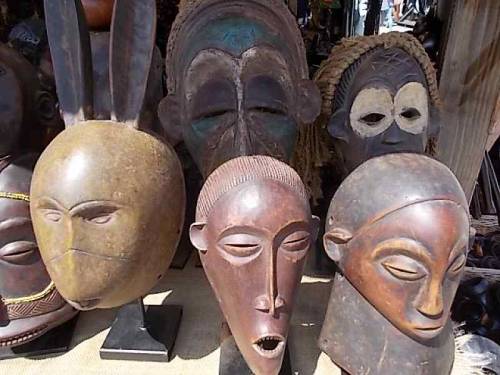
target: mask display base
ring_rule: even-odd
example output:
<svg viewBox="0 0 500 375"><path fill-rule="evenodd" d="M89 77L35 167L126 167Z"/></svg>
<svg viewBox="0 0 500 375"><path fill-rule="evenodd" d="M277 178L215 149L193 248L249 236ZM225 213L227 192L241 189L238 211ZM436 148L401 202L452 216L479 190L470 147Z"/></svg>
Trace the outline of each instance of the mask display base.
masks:
<svg viewBox="0 0 500 375"><path fill-rule="evenodd" d="M22 357L32 357L49 356L67 352L70 348L70 346L78 318L78 314L75 317L59 326L54 328L38 338L25 344L10 348L0 348L0 360Z"/></svg>
<svg viewBox="0 0 500 375"><path fill-rule="evenodd" d="M223 323L223 337L227 336L221 340L220 353L219 375L253 375L237 346L234 338L230 333L226 336L228 330L227 323ZM285 352L281 369L278 375L290 375L292 374L289 350L287 345Z"/></svg>
<svg viewBox="0 0 500 375"><path fill-rule="evenodd" d="M182 307L178 305L152 305L145 308L141 298L120 308L116 318L100 350L100 358L108 360L121 360L163 362L170 361L173 349L179 328L182 315Z"/></svg>

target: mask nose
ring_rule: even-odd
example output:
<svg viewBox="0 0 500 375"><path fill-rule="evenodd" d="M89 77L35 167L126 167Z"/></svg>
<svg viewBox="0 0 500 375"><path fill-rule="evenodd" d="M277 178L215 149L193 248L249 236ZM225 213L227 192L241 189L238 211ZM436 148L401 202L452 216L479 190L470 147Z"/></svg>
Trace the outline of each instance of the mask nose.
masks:
<svg viewBox="0 0 500 375"><path fill-rule="evenodd" d="M424 315L429 318L434 319L438 319L442 316L444 311L444 307L442 291L442 287L440 282L432 282L429 287L424 287L424 292L417 302L417 310Z"/></svg>
<svg viewBox="0 0 500 375"><path fill-rule="evenodd" d="M388 145L396 145L402 142L403 140L403 136L402 131L395 122L384 132L384 134L382 139L382 143Z"/></svg>
<svg viewBox="0 0 500 375"><path fill-rule="evenodd" d="M250 140L250 135L247 122L245 118L244 110L239 108L236 130L235 134L234 141L235 142L234 147L238 152L238 156L247 156L253 154L253 149L252 144Z"/></svg>
<svg viewBox="0 0 500 375"><path fill-rule="evenodd" d="M274 315L276 311L281 308L285 305L285 301L280 295L275 298L271 298L267 295L261 295L255 299L254 304L254 308L259 311L269 313L272 315Z"/></svg>

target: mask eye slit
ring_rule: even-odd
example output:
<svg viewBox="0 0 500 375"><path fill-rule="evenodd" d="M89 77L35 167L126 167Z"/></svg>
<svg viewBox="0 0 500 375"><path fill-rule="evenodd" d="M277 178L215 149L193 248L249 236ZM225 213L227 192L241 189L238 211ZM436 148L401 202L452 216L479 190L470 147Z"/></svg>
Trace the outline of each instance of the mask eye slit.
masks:
<svg viewBox="0 0 500 375"><path fill-rule="evenodd" d="M360 121L366 124L371 125L376 125L386 117L384 114L378 113L370 113L360 118Z"/></svg>
<svg viewBox="0 0 500 375"><path fill-rule="evenodd" d="M415 108L405 108L401 114L402 117L409 120L415 120L421 117L421 115L419 111Z"/></svg>

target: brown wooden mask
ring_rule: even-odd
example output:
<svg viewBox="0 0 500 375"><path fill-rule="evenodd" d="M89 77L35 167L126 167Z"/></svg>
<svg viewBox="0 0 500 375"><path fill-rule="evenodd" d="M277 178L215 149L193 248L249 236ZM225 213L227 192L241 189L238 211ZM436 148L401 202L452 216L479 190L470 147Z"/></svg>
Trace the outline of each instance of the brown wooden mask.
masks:
<svg viewBox="0 0 500 375"><path fill-rule="evenodd" d="M92 68L90 62L90 45L79 1L47 0L45 4L49 38L59 96L67 128L45 150L35 168L31 190L31 209L36 236L48 271L64 298L79 309L106 308L125 304L147 293L168 268L179 240L184 214L185 197L182 168L172 148L150 134L137 130L154 44L155 16L155 1L116 0L111 34L110 77L112 112L112 121L90 121L92 114Z"/></svg>
<svg viewBox="0 0 500 375"><path fill-rule="evenodd" d="M384 329L388 326L395 327L399 333L390 345L397 345L398 337L404 342L406 336L426 349L432 348L439 351L436 341L443 341L442 335L449 337L450 310L465 264L469 239L469 221L467 201L458 181L448 168L433 159L418 154L392 154L368 160L349 175L335 194L329 209L324 240L325 249L331 258L336 261L346 281L354 287L351 293L360 295L366 301L364 309L373 316L380 314L386 319L386 323L373 328L369 335L384 337ZM332 358L336 357L331 338L335 334L328 329L338 317L332 313L336 308L330 305L322 335L322 347ZM343 332L346 340L355 340L349 333ZM373 347L369 351L377 352L381 348ZM397 362L398 358L388 358L387 361ZM351 361L342 357L339 362ZM396 331L387 327L387 333Z"/></svg>
<svg viewBox="0 0 500 375"><path fill-rule="evenodd" d="M0 90L1 94L0 99L0 158L22 148L40 149L47 132L47 128L57 128L61 121L56 109L56 101L54 95L42 88L36 70L33 65L15 50L4 44L0 43Z"/></svg>
<svg viewBox="0 0 500 375"><path fill-rule="evenodd" d="M290 161L295 146L299 124L312 122L319 113L320 99L318 90L308 78L308 70L302 38L296 22L283 2L278 0L193 0L182 6L170 33L166 61L168 95L163 101L159 109L160 118L170 139L174 142L184 140L204 178L224 162L237 156L258 154L269 155L284 161Z"/></svg>
<svg viewBox="0 0 500 375"><path fill-rule="evenodd" d="M35 239L29 211L29 192L32 170L36 160L36 154L26 154L0 162L0 347L20 345L35 339L54 327L66 322L78 312L65 302L59 294L50 278L42 261Z"/></svg>
<svg viewBox="0 0 500 375"><path fill-rule="evenodd" d="M191 225L190 233L191 241L199 250L203 266L241 353L255 374L277 374L281 368L295 296L299 285L306 254L317 235L317 218L311 216L307 194L299 177L293 169L281 162L267 156L253 156L234 159L222 165L209 176L199 196L196 217L197 222Z"/></svg>
<svg viewBox="0 0 500 375"><path fill-rule="evenodd" d="M322 89L324 118L329 115L326 126L333 139L336 152L346 172L350 172L369 158L395 152L407 152L424 153L430 140L437 137L439 131L438 104L435 73L429 59L417 39L405 33L392 32L387 34L365 37L356 37L351 40L347 40L333 49L329 58L316 75L315 80Z"/></svg>

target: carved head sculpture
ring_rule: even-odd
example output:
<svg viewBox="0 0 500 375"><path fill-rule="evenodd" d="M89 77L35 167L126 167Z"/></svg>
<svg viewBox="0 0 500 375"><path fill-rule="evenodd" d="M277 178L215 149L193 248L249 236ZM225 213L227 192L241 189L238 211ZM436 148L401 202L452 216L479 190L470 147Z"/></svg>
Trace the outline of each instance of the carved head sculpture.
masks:
<svg viewBox="0 0 500 375"><path fill-rule="evenodd" d="M155 17L155 1L138 1L117 0L113 17L110 58L111 96L113 120L109 121L91 121L92 103L90 49L88 36L85 32L80 1L47 0L45 4L49 38L59 96L67 128L48 146L36 165L31 188L31 211L36 235L42 256L52 279L65 299L79 309L104 308L122 305L146 294L167 269L176 248L183 222L185 201L183 177L180 163L171 147L150 134L137 130L154 43Z"/></svg>
<svg viewBox="0 0 500 375"><path fill-rule="evenodd" d="M225 161L238 156L260 154L272 156L287 162L291 157L295 146L299 124L312 122L319 113L320 99L318 90L308 78L308 70L302 38L295 20L281 0L191 0L182 6L172 28L168 41L166 62L168 95L162 102L159 109L160 118L170 139L174 142L184 140L204 178Z"/></svg>
<svg viewBox="0 0 500 375"><path fill-rule="evenodd" d="M439 101L435 71L424 49L416 38L406 33L392 32L381 35L356 37L344 40L332 50L330 56L322 65L314 77L322 93L322 115L315 126L326 127L333 140L337 157L346 174L350 172L369 158L395 152L407 152L424 153L439 132L439 122L438 113Z"/></svg>
<svg viewBox="0 0 500 375"><path fill-rule="evenodd" d="M327 253L339 266L344 276L364 298L403 334L416 340L425 342L439 335L449 320L450 310L465 264L469 239L469 218L467 201L459 183L449 169L440 163L423 155L409 154L393 154L369 160L348 176L334 196L328 213L324 243Z"/></svg>
<svg viewBox="0 0 500 375"><path fill-rule="evenodd" d="M65 322L75 315L77 311L65 302L55 288L54 284L51 280L42 261L35 239L29 211L29 190L32 171L37 157L33 154L27 154L0 162L0 347L20 345L37 338L52 328Z"/></svg>
<svg viewBox="0 0 500 375"><path fill-rule="evenodd" d="M40 84L35 68L19 53L5 44L0 43L0 92L3 92L0 96L0 158L16 151L21 147L35 149L39 149L46 127L56 126L60 119L56 109L55 99L53 95L43 89Z"/></svg>
<svg viewBox="0 0 500 375"><path fill-rule="evenodd" d="M199 196L195 223L191 225L190 233L191 241L200 252L201 261L240 351L253 372L257 374L277 374L281 367L296 290L300 282L305 256L317 234L317 218L311 216L307 194L299 177L292 168L268 156L248 156L234 159L223 164L209 176Z"/></svg>

